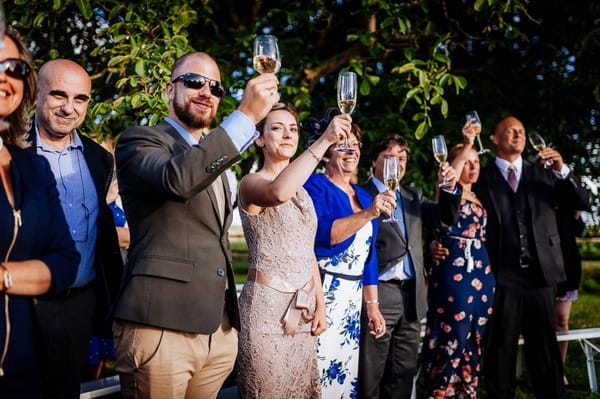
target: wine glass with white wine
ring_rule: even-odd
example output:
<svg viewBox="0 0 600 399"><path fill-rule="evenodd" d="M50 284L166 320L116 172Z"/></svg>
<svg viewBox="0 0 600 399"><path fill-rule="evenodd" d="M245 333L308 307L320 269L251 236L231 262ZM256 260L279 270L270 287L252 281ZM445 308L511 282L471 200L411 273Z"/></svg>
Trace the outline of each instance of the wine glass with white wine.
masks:
<svg viewBox="0 0 600 399"><path fill-rule="evenodd" d="M255 37L254 50L254 56L253 61L254 67L258 73L262 74L265 73L277 73L281 66L281 60L276 36L270 35L259 35Z"/></svg>
<svg viewBox="0 0 600 399"><path fill-rule="evenodd" d="M536 133L531 133L528 137L530 143L537 152L541 151L547 147L546 143L544 139L540 134ZM553 165L554 161L555 160L549 159L544 162L544 167L547 168Z"/></svg>
<svg viewBox="0 0 600 399"><path fill-rule="evenodd" d="M343 114L351 114L356 106L357 98L357 77L356 73L348 71L340 73L338 77L337 98L338 107ZM336 151L345 152L355 152L356 150L348 145L346 136L344 140L343 144L335 149Z"/></svg>
<svg viewBox="0 0 600 399"><path fill-rule="evenodd" d="M474 110L466 113L466 120L470 123L470 127L472 131L475 135L477 139L479 149L478 154L484 154L490 152L490 150L483 147L480 136L482 129L482 124L477 112Z"/></svg>
<svg viewBox="0 0 600 399"><path fill-rule="evenodd" d="M384 159L383 178L385 186L389 190L393 192L399 188L400 182L400 172L399 161L397 157L393 156L386 156ZM399 220L394 217L394 209L393 209L388 219L383 220L383 222L396 222Z"/></svg>
<svg viewBox="0 0 600 399"><path fill-rule="evenodd" d="M432 142L432 147L435 160L440 164L446 161L448 152L444 136L442 135L438 135L433 137ZM451 183L444 176L442 183L439 184L439 187L445 188Z"/></svg>

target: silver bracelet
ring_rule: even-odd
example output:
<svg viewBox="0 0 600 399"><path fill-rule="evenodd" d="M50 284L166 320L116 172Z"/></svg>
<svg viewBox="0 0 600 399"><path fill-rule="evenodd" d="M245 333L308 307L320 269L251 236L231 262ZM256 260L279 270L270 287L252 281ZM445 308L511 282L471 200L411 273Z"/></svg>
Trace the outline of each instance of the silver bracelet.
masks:
<svg viewBox="0 0 600 399"><path fill-rule="evenodd" d="M307 151L313 156L316 161L317 159L317 162L320 162L321 160L321 158L320 158L314 153L310 147L307 147Z"/></svg>
<svg viewBox="0 0 600 399"><path fill-rule="evenodd" d="M368 304L379 304L379 301L376 299L372 299L370 300L366 300L365 303Z"/></svg>

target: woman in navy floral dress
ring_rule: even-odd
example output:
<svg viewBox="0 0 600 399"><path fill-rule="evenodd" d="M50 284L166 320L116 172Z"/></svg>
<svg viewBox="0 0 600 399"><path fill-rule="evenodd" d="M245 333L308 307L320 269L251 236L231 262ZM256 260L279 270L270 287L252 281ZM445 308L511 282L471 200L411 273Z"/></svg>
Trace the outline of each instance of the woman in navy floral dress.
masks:
<svg viewBox="0 0 600 399"><path fill-rule="evenodd" d="M484 243L487 218L486 211L471 191L471 184L475 182L479 175L479 162L477 154L472 145L473 136L463 130L466 144L455 147L451 152L449 160L460 175L460 182L463 188L463 195L458 221L443 231L440 241L450 254L433 267L430 275L428 296L429 302L425 340L423 346L423 356L425 375L425 398L476 398L482 348L481 341L486 325L491 314L495 282Z"/></svg>

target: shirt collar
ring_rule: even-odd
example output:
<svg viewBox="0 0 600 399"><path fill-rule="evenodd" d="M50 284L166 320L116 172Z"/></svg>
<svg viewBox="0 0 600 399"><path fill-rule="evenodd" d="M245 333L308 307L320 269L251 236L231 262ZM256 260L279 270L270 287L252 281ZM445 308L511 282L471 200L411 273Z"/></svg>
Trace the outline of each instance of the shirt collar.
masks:
<svg viewBox="0 0 600 399"><path fill-rule="evenodd" d="M382 182L374 176L371 176L371 180L375 186L378 190L378 192L384 192L388 190L384 184L383 182Z"/></svg>
<svg viewBox="0 0 600 399"><path fill-rule="evenodd" d="M498 168L504 173L507 174L509 166L511 165L515 167L517 176L521 174L523 164L523 160L521 156L519 156L516 160L512 162L512 163L504 159L497 157L495 159L495 163Z"/></svg>
<svg viewBox="0 0 600 399"><path fill-rule="evenodd" d="M180 124L171 118L167 117L165 120L167 122L173 127L176 129L176 130L185 141L191 146L198 145L199 141L192 135Z"/></svg>
<svg viewBox="0 0 600 399"><path fill-rule="evenodd" d="M43 142L40 136L38 127L37 120L34 120L34 127L36 138L36 148L46 151L52 152L56 152L58 151ZM64 149L70 151L74 149L79 149L83 152L83 143L76 130L71 136L71 142Z"/></svg>

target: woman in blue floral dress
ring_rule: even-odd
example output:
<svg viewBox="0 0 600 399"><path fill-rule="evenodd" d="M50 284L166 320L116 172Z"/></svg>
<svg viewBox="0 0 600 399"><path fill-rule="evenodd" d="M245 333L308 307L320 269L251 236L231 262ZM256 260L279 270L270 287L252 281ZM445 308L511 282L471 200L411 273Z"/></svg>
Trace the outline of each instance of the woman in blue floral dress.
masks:
<svg viewBox="0 0 600 399"><path fill-rule="evenodd" d="M348 138L348 143L356 152L337 152L331 147L324 156L326 165L324 174L313 174L304 186L313 200L318 220L315 249L322 277L327 319L327 330L318 338L317 357L323 399L356 398L360 331L360 320L363 297L367 304L371 333L378 338L385 333L385 321L379 310L377 298L377 262L374 244L377 231L377 218L381 212L389 213L395 198L388 192L382 193L373 199L367 191L350 182L353 173L357 167L360 155L360 131L354 123L352 133Z"/></svg>
<svg viewBox="0 0 600 399"><path fill-rule="evenodd" d="M451 151L449 160L460 175L460 182L463 188L463 194L458 222L442 231L441 243L449 252L448 256L433 267L430 275L428 296L429 302L426 331L423 347L423 356L425 375L425 398L476 398L482 348L481 341L487 323L492 311L495 282L484 243L487 218L486 211L471 191L471 186L479 176L479 162L477 152L472 146L472 136L463 130L466 144L457 146Z"/></svg>

